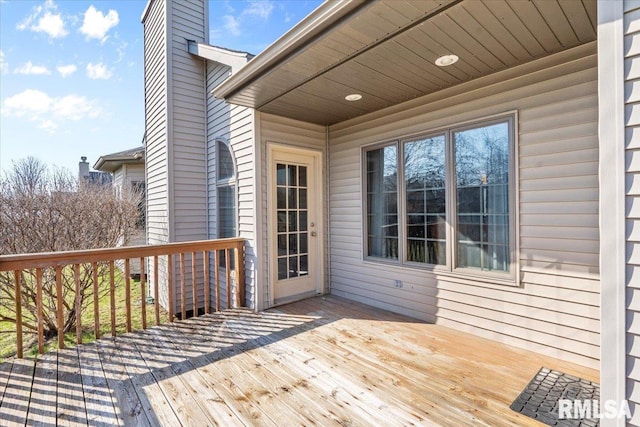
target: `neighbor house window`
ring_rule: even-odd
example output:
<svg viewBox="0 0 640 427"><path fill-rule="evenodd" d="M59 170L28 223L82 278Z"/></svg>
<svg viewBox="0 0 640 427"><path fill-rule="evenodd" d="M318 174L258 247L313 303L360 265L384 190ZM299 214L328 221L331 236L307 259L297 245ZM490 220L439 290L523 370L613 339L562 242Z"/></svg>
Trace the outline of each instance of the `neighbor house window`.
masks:
<svg viewBox="0 0 640 427"><path fill-rule="evenodd" d="M224 140L216 140L216 167L217 217L217 238L229 238L237 236L236 223L236 180L235 163L234 158L228 145ZM225 266L224 254L220 258L220 265Z"/></svg>
<svg viewBox="0 0 640 427"><path fill-rule="evenodd" d="M139 197L138 202L138 216L135 224L137 228L144 229L146 225L146 186L144 181L132 181L131 183L133 192Z"/></svg>
<svg viewBox="0 0 640 427"><path fill-rule="evenodd" d="M365 151L366 233L366 256L411 265L423 265L451 271L475 271L511 273L514 249L514 136L514 117L510 116L463 127L455 127L419 137L394 141Z"/></svg>

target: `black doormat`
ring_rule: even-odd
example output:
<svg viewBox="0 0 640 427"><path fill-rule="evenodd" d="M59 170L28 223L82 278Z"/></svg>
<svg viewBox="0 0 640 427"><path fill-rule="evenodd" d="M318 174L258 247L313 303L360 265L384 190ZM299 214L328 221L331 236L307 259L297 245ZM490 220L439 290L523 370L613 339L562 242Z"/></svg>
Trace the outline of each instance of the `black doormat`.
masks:
<svg viewBox="0 0 640 427"><path fill-rule="evenodd" d="M599 401L600 393L599 384L570 375L543 367L535 376L509 407L513 410L550 426L561 426L594 427L599 426L599 418L580 418L586 415L597 416L594 401ZM568 406L568 401L572 402L579 401L582 408L576 408L577 405ZM560 414L560 400L564 400L562 410Z"/></svg>

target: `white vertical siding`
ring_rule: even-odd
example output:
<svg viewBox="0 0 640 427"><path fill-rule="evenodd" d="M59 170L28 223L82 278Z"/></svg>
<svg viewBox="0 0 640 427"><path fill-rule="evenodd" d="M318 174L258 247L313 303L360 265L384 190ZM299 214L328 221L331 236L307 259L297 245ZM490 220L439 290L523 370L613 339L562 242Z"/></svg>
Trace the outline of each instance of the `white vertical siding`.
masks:
<svg viewBox="0 0 640 427"><path fill-rule="evenodd" d="M442 92L407 104L331 127L329 134L329 201L331 293L429 321L433 321L499 341L597 368L599 363L599 290L597 68L595 45L591 44ZM363 260L361 173L361 150L364 145L516 110L518 114L519 183L519 223L521 287L510 286ZM402 280L403 288L394 287L394 280Z"/></svg>
<svg viewBox="0 0 640 427"><path fill-rule="evenodd" d="M145 151L147 198L147 244L161 244L169 242L169 199L168 194L169 172L168 168L170 155L168 143L167 112L167 99L168 95L167 78L167 25L166 2L157 0L150 0L149 8L144 22L145 117L146 147ZM168 296L165 288L160 294L160 303L167 308L168 302ZM163 262L160 272L162 282L166 284L166 263ZM153 270L149 279L153 281Z"/></svg>
<svg viewBox="0 0 640 427"><path fill-rule="evenodd" d="M260 152L262 176L260 177L262 200L267 200L268 167L267 162L267 143L276 143L313 149L322 151L322 162L326 169L322 171L322 176L326 177L327 154L326 149L326 127L263 113L260 116ZM268 215L267 211L268 203L263 203L261 216L262 226L262 239L261 246L264 256L260 262L263 268L262 274L265 308L270 305L269 260L269 228L267 222ZM325 217L324 224L328 224L327 219L328 199L327 194L324 194L325 205L323 209ZM325 273L324 277L328 277L328 254L325 252ZM325 225L326 229L324 234L326 238L324 247L328 249L328 226ZM322 187L326 188L323 178Z"/></svg>
<svg viewBox="0 0 640 427"><path fill-rule="evenodd" d="M253 132L254 122L254 113L251 109L231 105L210 95L211 90L230 76L231 67L208 60L207 73L207 147L207 173L209 220L208 235L212 238L217 238L216 159L216 150L215 141L217 137L228 141L236 162L237 226L238 237L246 239L245 273L246 277L246 304L252 308L256 308L255 286L250 285L256 283L256 261L257 257L256 242L256 213L254 209L254 183L255 141ZM226 301L226 297L223 293L222 301Z"/></svg>
<svg viewBox="0 0 640 427"><path fill-rule="evenodd" d="M627 362L628 379L627 384L627 399L629 399L633 415L632 425L640 425L640 414L638 410L640 403L640 4L627 1L625 5L624 28L625 81L624 92L625 103L626 151L625 155L626 163L625 191L626 199L626 255L627 314L627 341L628 345Z"/></svg>

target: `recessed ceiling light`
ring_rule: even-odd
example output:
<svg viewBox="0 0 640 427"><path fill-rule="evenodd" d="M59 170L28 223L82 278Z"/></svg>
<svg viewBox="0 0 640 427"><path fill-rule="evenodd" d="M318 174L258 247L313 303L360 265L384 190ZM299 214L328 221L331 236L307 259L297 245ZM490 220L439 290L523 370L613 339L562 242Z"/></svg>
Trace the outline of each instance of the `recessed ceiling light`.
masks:
<svg viewBox="0 0 640 427"><path fill-rule="evenodd" d="M362 99L362 95L361 94L353 93L355 94L350 94L346 96L345 95L345 100L353 102L354 101L358 101Z"/></svg>
<svg viewBox="0 0 640 427"><path fill-rule="evenodd" d="M438 66L442 67L451 65L458 61L458 56L451 54L449 55L445 55L440 57L435 60L435 64Z"/></svg>

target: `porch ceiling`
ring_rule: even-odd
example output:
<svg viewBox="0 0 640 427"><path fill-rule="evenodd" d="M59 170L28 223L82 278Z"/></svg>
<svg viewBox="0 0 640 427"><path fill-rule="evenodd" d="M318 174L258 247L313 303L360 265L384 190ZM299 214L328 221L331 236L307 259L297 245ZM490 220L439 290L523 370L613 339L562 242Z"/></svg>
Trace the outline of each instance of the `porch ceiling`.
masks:
<svg viewBox="0 0 640 427"><path fill-rule="evenodd" d="M324 125L333 124L387 107L579 45L596 40L596 0L544 0L522 1L449 0L427 1L396 0L368 2L325 18L325 28L317 34L311 31L300 43L300 31L305 29L304 21L282 37L274 46L255 58L239 73L214 90L214 95L235 104L256 108L260 111ZM459 61L447 67L435 66L435 59L446 54L457 54ZM354 102L345 101L345 96L353 93L362 94L362 100ZM298 43L286 43L293 39Z"/></svg>

